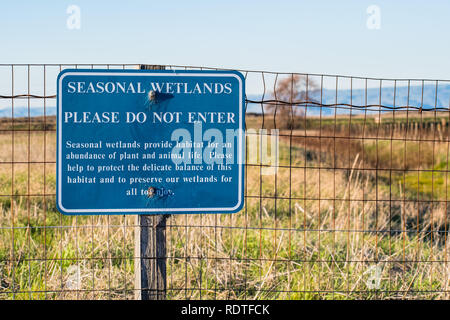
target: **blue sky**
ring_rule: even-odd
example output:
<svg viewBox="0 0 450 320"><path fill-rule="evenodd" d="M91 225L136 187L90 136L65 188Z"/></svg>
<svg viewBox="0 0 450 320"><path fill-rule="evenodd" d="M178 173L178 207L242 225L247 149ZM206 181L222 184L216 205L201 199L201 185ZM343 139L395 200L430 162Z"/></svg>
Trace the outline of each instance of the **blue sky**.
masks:
<svg viewBox="0 0 450 320"><path fill-rule="evenodd" d="M262 1L131 1L78 0L64 1L15 1L1 1L0 8L1 63L145 63L186 65L296 72L304 72L378 77L450 79L449 53L450 1L374 1L324 1ZM70 30L66 27L67 7L73 4L81 8L81 30ZM380 7L381 29L372 31L366 27L367 7L373 4Z"/></svg>

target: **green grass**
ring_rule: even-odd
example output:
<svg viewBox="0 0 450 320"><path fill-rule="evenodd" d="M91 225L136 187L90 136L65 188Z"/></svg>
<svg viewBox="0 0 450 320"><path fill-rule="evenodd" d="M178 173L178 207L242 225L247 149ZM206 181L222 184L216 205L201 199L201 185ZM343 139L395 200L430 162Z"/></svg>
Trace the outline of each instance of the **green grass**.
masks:
<svg viewBox="0 0 450 320"><path fill-rule="evenodd" d="M378 148L366 143L364 163L361 155L339 153L340 160L350 164L346 170L335 170L325 148L321 156L316 147L296 141L291 145L283 139L280 149L280 167L276 175L262 175L258 160L247 167L245 209L234 215L177 215L169 217L167 231L167 270L168 298L237 299L411 299L418 298L435 299L448 298L448 251L443 233L432 233L433 230L447 230L445 205L439 203L427 207L416 202L389 201L389 199L417 199L417 187L421 197L442 199L445 195L445 175L436 170L446 170L446 150L442 145L435 149L434 161L425 160L420 163L432 169L430 173L421 172L417 182L417 173L406 171L403 185L403 173L389 176L389 172L378 171L378 181L373 171L360 169L372 162L378 151L378 164L390 165L391 143L379 142ZM15 165L13 178L11 165L0 166L0 195L0 210L0 299L132 299L134 295L134 216L112 216L70 217L59 214L55 207L55 166L50 163L45 166ZM42 161L44 134L34 134L28 155L28 136L16 134L14 161ZM11 161L11 136L0 136L0 161ZM396 143L393 147L396 164L404 169L404 144ZM54 161L54 133L47 133L47 161ZM378 269L381 274L379 288L370 287L370 279ZM411 169L417 168L417 162L408 163ZM417 152L412 145L406 152ZM22 196L28 193L38 195L32 197ZM45 176L46 190L42 184Z"/></svg>

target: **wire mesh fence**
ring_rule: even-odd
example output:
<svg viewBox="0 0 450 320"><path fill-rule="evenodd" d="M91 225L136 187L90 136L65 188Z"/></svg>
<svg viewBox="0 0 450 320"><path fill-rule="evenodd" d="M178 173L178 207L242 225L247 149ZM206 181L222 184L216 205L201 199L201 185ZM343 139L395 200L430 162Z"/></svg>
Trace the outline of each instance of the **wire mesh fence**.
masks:
<svg viewBox="0 0 450 320"><path fill-rule="evenodd" d="M237 214L171 215L166 222L167 299L183 299L448 299L449 290L448 211L450 83L444 80L402 79L381 79L341 76L240 70L246 78L246 136L245 207ZM65 68L136 69L139 65L0 65L0 299L134 299L136 289L134 276L136 216L64 216L57 212L55 202L56 168L56 76ZM164 66L168 69L204 69L185 66Z"/></svg>

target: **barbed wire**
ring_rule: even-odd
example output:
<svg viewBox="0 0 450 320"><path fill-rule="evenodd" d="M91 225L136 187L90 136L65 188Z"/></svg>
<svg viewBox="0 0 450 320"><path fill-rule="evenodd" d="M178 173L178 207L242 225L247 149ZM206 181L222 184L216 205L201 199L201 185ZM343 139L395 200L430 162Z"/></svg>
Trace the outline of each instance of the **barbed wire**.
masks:
<svg viewBox="0 0 450 320"><path fill-rule="evenodd" d="M343 107L361 109L361 110L368 109L380 109L404 111L411 110L418 110L419 112L426 111L450 111L450 107L421 107L412 105L396 106L391 106L380 104L374 104L360 105L345 103L333 103L329 104L325 103L321 103L314 100L294 101L288 101L273 99L261 100L247 99L246 97L245 102L247 103L264 105L277 106L281 105L286 106L303 106L305 107L310 106L328 108L336 108ZM0 95L0 99L13 99L24 98L47 99L53 99L57 97L57 95L50 95L42 96L44 95L24 94L18 94L16 95Z"/></svg>
<svg viewBox="0 0 450 320"><path fill-rule="evenodd" d="M172 215L166 226L167 238L167 299L274 298L317 299L337 296L351 298L399 298L398 291L418 298L413 292L425 292L427 298L450 298L445 270L448 270L449 190L449 117L436 112L449 112L450 108L444 107L447 91L438 86L439 80L390 79L248 70L238 70L245 74L247 87L253 79L258 94L246 96L249 129L265 128L264 116L268 114L274 118L274 127L290 128L286 107L305 108L296 130L280 130L280 163L264 163L261 159L245 163L245 208L235 215ZM36 126L31 114L26 121L1 118L0 148L0 298L25 299L133 298L136 291L133 265L140 257L134 250L134 236L140 226L133 216L63 216L57 211L55 197L56 146L54 117L45 116L45 100L58 98L47 87L66 66L78 68L78 65L45 64L1 65L9 70L0 74L0 80L12 88L0 97L3 111L8 99L29 100L28 109L34 99L44 99L43 126ZM296 74L330 79L337 85L316 81L316 85L330 92L320 102L316 91L301 83L301 90L315 95L295 95L292 88L277 96L277 83ZM379 81L377 100L368 100L368 88L360 88L365 95L354 100L350 90L349 99L339 99L341 78L352 79ZM376 263L385 263L380 287L375 289L366 286L365 275ZM397 90L380 85L385 80L408 81L408 95L397 95ZM365 118L354 121L353 113L315 112L314 108L358 110ZM410 99L409 81L421 81L423 98ZM434 112L434 123L429 124L431 116L395 117L408 110ZM432 98L435 103L423 100L425 80L436 84ZM94 68L139 67L133 64L88 65ZM269 131L248 130L249 138L270 136ZM219 68L184 66L165 66L169 68L224 70ZM39 67L41 77L29 76L35 66ZM246 150L246 154L261 156L261 147L256 151ZM275 169L273 175L263 175L264 167ZM378 121L390 111L387 123ZM43 87L43 91L33 91L34 85ZM389 90L393 95L383 95Z"/></svg>

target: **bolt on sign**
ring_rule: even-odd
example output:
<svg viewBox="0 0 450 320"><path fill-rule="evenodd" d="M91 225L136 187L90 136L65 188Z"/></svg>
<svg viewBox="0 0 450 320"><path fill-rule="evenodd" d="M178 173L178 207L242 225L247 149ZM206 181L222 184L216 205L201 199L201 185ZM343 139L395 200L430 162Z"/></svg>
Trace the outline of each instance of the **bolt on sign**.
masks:
<svg viewBox="0 0 450 320"><path fill-rule="evenodd" d="M230 213L239 211L243 207L244 177L244 145L245 141L244 122L244 78L239 72L229 71L105 70L90 70L71 69L60 72L57 82L57 206L60 213L72 215L93 214Z"/></svg>

